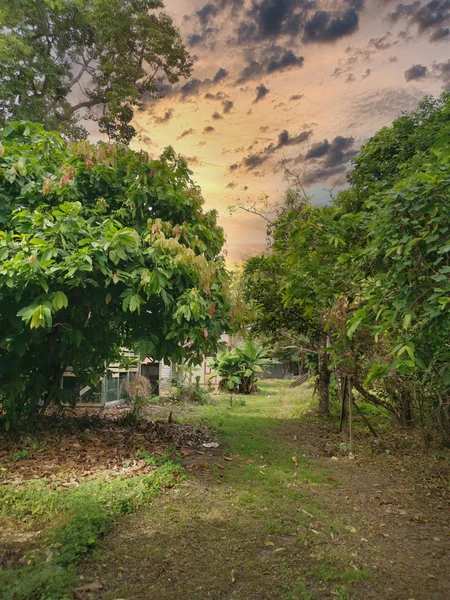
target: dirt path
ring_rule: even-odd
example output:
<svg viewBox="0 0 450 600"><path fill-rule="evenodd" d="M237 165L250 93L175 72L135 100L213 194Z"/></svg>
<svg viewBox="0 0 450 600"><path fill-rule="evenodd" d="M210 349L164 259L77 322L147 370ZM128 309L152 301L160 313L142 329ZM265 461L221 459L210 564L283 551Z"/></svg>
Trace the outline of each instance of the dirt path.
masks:
<svg viewBox="0 0 450 600"><path fill-rule="evenodd" d="M100 581L104 587L92 597L105 599L188 600L339 599L446 600L450 598L450 530L449 507L442 474L436 462L419 461L412 455L358 453L354 461L337 454L339 439L331 424L309 417L299 422L297 407L308 400L308 392L280 392L268 386L264 394L232 409L207 409L204 417L218 428L224 449L188 456L186 467L191 476L182 484L157 499L149 510L129 517L106 539L103 551L85 562L82 572L85 582Z"/></svg>

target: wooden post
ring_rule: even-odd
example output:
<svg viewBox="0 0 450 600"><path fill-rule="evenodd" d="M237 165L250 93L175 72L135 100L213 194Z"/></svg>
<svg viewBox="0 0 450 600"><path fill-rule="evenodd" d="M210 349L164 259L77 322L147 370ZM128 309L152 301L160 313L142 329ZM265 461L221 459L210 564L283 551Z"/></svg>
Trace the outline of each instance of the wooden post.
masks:
<svg viewBox="0 0 450 600"><path fill-rule="evenodd" d="M352 382L352 378L350 375L348 378L348 389L349 411L349 452L353 454L353 401Z"/></svg>
<svg viewBox="0 0 450 600"><path fill-rule="evenodd" d="M343 442L346 446L348 443L348 425L346 400L347 392L347 378L345 375L340 378L340 396L341 408L340 425L339 429L343 436Z"/></svg>

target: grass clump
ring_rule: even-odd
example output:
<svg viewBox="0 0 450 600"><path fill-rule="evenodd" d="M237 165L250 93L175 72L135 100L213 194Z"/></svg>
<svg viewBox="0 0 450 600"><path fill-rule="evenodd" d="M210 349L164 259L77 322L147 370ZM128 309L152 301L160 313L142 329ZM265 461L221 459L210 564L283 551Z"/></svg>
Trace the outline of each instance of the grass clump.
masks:
<svg viewBox="0 0 450 600"><path fill-rule="evenodd" d="M26 565L18 569L7 569L0 572L0 597L4 600L64 600L72 598L71 590L76 582L75 568L82 557L97 546L104 535L113 528L117 518L147 503L165 487L172 485L181 477L180 462L171 460L169 453L162 458L160 466L150 473L128 479L118 477L110 481L99 479L82 483L77 489L65 492L47 489L43 483L36 483L17 490L5 487L0 489L0 516L16 521L28 518L47 522L51 519L54 524L39 547L26 555Z"/></svg>

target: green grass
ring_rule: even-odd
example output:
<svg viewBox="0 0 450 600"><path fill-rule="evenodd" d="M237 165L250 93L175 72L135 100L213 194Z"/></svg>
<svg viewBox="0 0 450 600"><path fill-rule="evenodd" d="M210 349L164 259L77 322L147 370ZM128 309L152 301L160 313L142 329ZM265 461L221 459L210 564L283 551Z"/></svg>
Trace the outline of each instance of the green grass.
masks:
<svg viewBox="0 0 450 600"><path fill-rule="evenodd" d="M0 487L0 516L4 524L19 526L22 519L31 519L35 526L51 523L44 540L27 554L25 567L0 571L0 598L7 600L64 600L72 598L71 590L76 583L75 568L85 554L96 548L105 534L111 530L119 517L130 512L147 503L165 487L178 481L180 474L180 465L166 456L162 464L151 473L128 479L118 477L110 481L99 479L82 483L79 487L72 491L63 492L46 488L42 481L18 488Z"/></svg>
<svg viewBox="0 0 450 600"><path fill-rule="evenodd" d="M0 582L6 591L0 597L6 600L67 600L76 584L76 569L88 551L98 550L82 563L87 581L106 565L103 581L110 579L116 587L108 598L159 598L163 600L204 597L198 590L208 582L208 597L219 598L229 593L232 573L236 573L235 597L243 600L248 597L285 600L313 600L318 586L326 587L333 596L345 600L352 595L347 588L368 576L367 569L350 569L351 557L328 552L327 559L312 560L309 554L319 552L330 543L330 532L343 532L347 523L319 501L321 486L331 486L327 470L301 455L301 440L294 440L298 419L311 407L311 389L291 388L284 382L263 382L257 395L243 397L215 396L209 405L191 406L183 413L186 421L204 424L217 432L221 453L228 461L217 455L206 479L192 478L170 494L153 503L151 512L134 515L126 522L127 540L133 540L134 522L138 544L109 535L106 549L102 549L102 539L114 526L118 519L147 504L161 488L174 482L181 469L173 448L164 455L162 464L151 473L130 479L117 478L109 483L99 479L83 483L76 489L64 492L49 489L39 482L18 489L4 488L0 493L0 519L19 525L25 519L32 525L51 523L43 545L28 556L29 564L19 570L2 572ZM155 459L143 449L141 458L154 465ZM149 573L147 580L132 576L133 571ZM164 577L155 579L151 574L162 570ZM156 538L142 533L157 530ZM141 529L141 520L150 521Z"/></svg>

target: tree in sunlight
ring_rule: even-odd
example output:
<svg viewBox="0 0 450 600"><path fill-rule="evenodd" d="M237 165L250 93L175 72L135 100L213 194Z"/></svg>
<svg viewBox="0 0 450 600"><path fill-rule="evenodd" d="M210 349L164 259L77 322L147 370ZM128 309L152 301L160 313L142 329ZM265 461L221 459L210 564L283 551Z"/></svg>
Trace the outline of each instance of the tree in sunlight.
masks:
<svg viewBox="0 0 450 600"><path fill-rule="evenodd" d="M190 75L192 62L170 17L162 11L163 1L156 0L0 0L0 19L3 29L0 33L0 84L2 91L0 106L0 127L12 120L29 120L42 123L48 130L57 130L72 139L87 136L82 120L92 121L111 139L128 143L136 133L131 121L136 110L143 106L143 99L159 97L158 83L167 82L172 84Z"/></svg>

